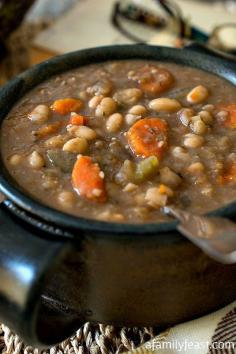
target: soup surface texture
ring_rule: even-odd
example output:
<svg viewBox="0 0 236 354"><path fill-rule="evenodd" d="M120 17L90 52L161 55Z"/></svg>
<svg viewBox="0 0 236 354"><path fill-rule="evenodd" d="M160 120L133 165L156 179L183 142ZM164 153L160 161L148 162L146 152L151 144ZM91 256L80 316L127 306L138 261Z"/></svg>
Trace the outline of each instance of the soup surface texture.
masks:
<svg viewBox="0 0 236 354"><path fill-rule="evenodd" d="M217 208L236 199L236 87L221 78L197 69L169 63L150 62L138 60L107 62L79 68L52 78L35 88L16 104L3 122L1 130L1 153L8 171L20 187L33 198L49 206L76 216L108 221L130 223L157 222L166 220L161 208L170 203L200 214Z"/></svg>

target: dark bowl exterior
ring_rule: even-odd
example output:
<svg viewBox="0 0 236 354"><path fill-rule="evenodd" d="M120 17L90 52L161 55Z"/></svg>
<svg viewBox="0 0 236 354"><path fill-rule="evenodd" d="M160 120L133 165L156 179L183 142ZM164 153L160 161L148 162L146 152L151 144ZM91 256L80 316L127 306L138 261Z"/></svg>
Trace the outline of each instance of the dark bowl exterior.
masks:
<svg viewBox="0 0 236 354"><path fill-rule="evenodd" d="M63 231L59 236L71 245L66 257L58 266L57 270L48 278L42 291L40 315L37 322L44 325L38 327L37 338L30 341L49 344L62 339L84 321L98 322L122 326L156 326L163 328L207 314L235 300L236 288L236 265L223 265L211 259L177 232L174 223L132 225L108 223L73 217L44 206L24 194L9 177L1 161L0 189L10 201L5 203L5 208L17 214L14 204L25 212L17 217L33 224L23 214L26 213L39 221L29 228L33 239L23 246L29 248L29 257L34 238L50 236L50 229L38 236L38 230L47 230L41 225L49 224ZM173 62L199 68L216 74L236 84L236 62L224 60L209 53L202 53L192 49L178 49L140 45L129 46L125 45L90 49L68 54L54 58L33 68L19 76L0 91L0 120L4 118L15 102L34 86L54 75L87 64L110 60L138 58L142 59ZM236 214L236 203L216 212L233 218ZM58 337L53 337L51 328L57 328ZM66 326L70 328L69 332L64 330ZM47 330L40 332L39 327ZM52 303L60 304L55 307Z"/></svg>

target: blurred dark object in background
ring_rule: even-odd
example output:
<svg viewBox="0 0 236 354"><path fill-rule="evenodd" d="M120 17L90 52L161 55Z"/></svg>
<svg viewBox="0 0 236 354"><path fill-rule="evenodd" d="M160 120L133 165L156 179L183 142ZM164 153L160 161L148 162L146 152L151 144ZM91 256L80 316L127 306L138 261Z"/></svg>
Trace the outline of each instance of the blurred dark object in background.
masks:
<svg viewBox="0 0 236 354"><path fill-rule="evenodd" d="M236 2L236 0L195 0L193 1L206 2L204 3L209 2L207 3L212 2L219 2L225 3L229 2L227 3L232 3Z"/></svg>
<svg viewBox="0 0 236 354"><path fill-rule="evenodd" d="M7 51L6 46L6 41L10 33L16 29L20 24L23 20L24 16L31 5L33 4L34 0L22 0L18 1L14 0L0 0L0 60L4 57Z"/></svg>
<svg viewBox="0 0 236 354"><path fill-rule="evenodd" d="M18 1L14 0L0 0L0 42L3 42L11 32L17 28L20 24L24 17L24 16L29 8L34 2L34 0L22 0Z"/></svg>

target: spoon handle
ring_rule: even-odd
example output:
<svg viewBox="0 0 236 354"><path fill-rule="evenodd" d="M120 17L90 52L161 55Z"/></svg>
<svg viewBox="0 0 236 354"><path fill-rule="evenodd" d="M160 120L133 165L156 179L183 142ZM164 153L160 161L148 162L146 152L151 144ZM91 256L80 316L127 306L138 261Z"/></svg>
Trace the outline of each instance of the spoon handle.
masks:
<svg viewBox="0 0 236 354"><path fill-rule="evenodd" d="M164 208L164 212L175 217L180 222L177 227L181 234L188 238L192 242L213 259L225 264L232 264L236 263L236 224L228 219L221 217L209 217L196 215L184 210L182 210L172 206L168 206Z"/></svg>

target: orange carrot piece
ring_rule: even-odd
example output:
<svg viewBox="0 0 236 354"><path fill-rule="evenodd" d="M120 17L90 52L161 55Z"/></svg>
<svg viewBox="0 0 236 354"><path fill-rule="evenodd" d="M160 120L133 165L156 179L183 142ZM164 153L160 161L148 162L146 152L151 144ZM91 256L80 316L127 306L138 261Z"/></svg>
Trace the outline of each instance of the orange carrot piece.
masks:
<svg viewBox="0 0 236 354"><path fill-rule="evenodd" d="M171 73L167 70L154 65L146 65L137 70L137 71L134 76L134 81L138 81L140 88L144 91L153 95L155 95L163 92L169 89L172 85L174 81L174 79Z"/></svg>
<svg viewBox="0 0 236 354"><path fill-rule="evenodd" d="M168 128L166 122L158 118L146 118L138 121L130 128L127 134L128 140L129 145L132 151L138 156L146 157L153 156L161 157L167 145L167 138Z"/></svg>
<svg viewBox="0 0 236 354"><path fill-rule="evenodd" d="M236 104L228 104L230 105L226 105L220 106L220 110L221 109L224 111L228 112L229 115L228 116L224 124L224 125L233 129L235 129L236 127Z"/></svg>
<svg viewBox="0 0 236 354"><path fill-rule="evenodd" d="M219 182L220 184L224 184L232 182L236 182L236 163L233 163L225 173L221 176L220 175Z"/></svg>
<svg viewBox="0 0 236 354"><path fill-rule="evenodd" d="M81 126L79 125L86 125L87 121L87 118L85 116L77 114L72 114L70 118L69 124Z"/></svg>
<svg viewBox="0 0 236 354"><path fill-rule="evenodd" d="M106 198L106 194L104 180L102 176L102 173L98 164L93 162L91 158L87 156L82 156L81 154L78 158L74 166L72 173L72 183L74 188L79 194L81 196L93 201L100 202L105 202Z"/></svg>
<svg viewBox="0 0 236 354"><path fill-rule="evenodd" d="M51 124L47 125L46 125L42 127L36 131L33 132L33 135L37 138L42 138L54 133L56 133L65 123L62 121L58 121Z"/></svg>
<svg viewBox="0 0 236 354"><path fill-rule="evenodd" d="M65 115L70 113L72 112L76 112L80 110L83 104L81 100L73 98L66 98L62 99L59 99L55 101L54 102L51 108L52 108L52 110L61 115Z"/></svg>

